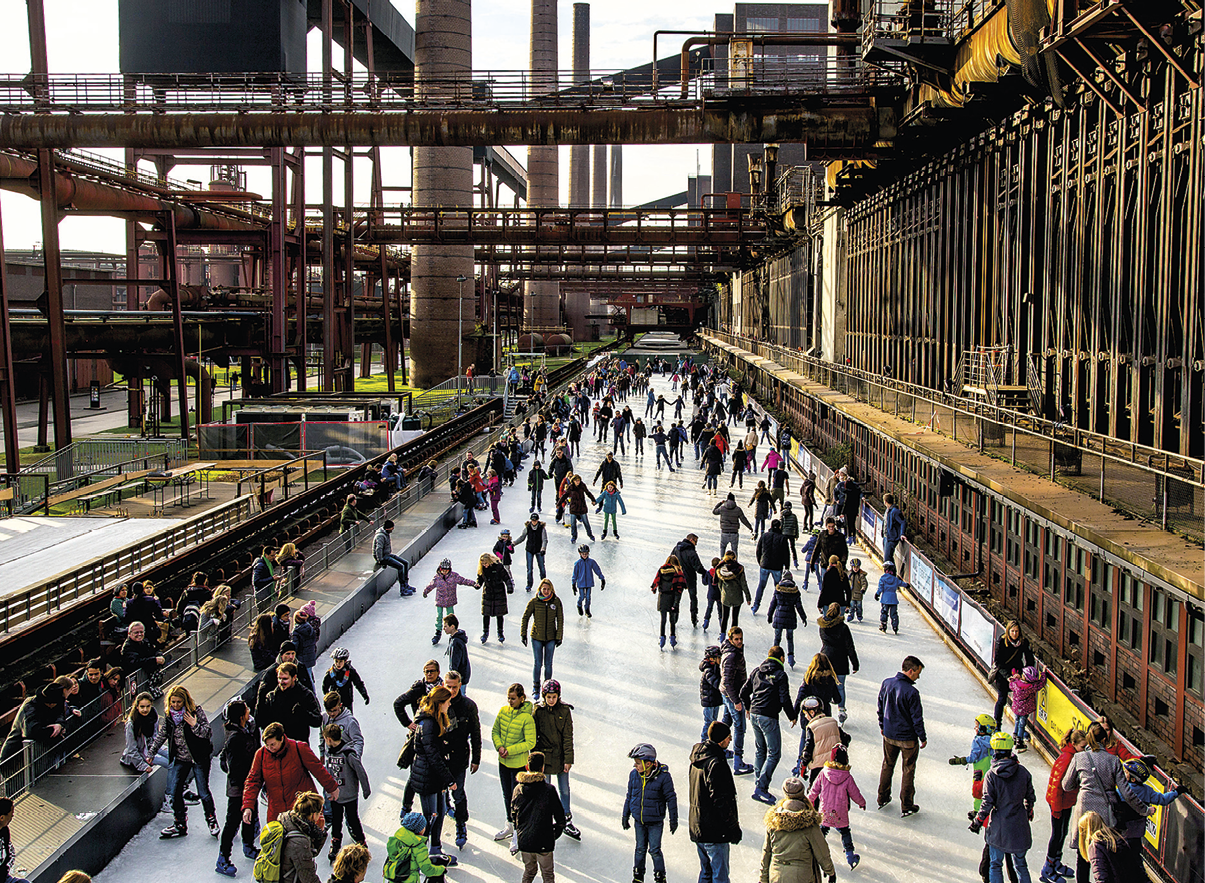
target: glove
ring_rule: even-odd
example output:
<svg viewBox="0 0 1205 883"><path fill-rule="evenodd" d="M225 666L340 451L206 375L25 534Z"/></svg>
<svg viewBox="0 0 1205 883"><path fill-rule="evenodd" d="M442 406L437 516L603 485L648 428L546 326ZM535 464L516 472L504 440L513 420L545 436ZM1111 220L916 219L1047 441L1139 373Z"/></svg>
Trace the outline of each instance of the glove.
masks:
<svg viewBox="0 0 1205 883"><path fill-rule="evenodd" d="M601 578L600 581L600 591L605 590L606 580L605 578Z"/></svg>
<svg viewBox="0 0 1205 883"><path fill-rule="evenodd" d="M556 648L557 647L559 647L562 645L562 641L561 640L557 640L555 643Z"/></svg>
<svg viewBox="0 0 1205 883"><path fill-rule="evenodd" d="M977 819L972 821L967 829L973 833L979 833L982 828L982 825Z"/></svg>
<svg viewBox="0 0 1205 883"><path fill-rule="evenodd" d="M772 624L773 619L772 618L772 613L771 615L767 615L766 619L768 624Z"/></svg>
<svg viewBox="0 0 1205 883"><path fill-rule="evenodd" d="M1033 822L1034 814L1034 809L1032 806L1027 809L1027 814L1029 821Z"/></svg>
<svg viewBox="0 0 1205 883"><path fill-rule="evenodd" d="M576 596L577 594L577 589L576 585L571 587L572 591L572 594Z"/></svg>
<svg viewBox="0 0 1205 883"><path fill-rule="evenodd" d="M621 819L621 825L624 830L629 830L631 826L630 820L627 816Z"/></svg>
<svg viewBox="0 0 1205 883"><path fill-rule="evenodd" d="M951 765L965 765L967 762L967 758L955 756L948 759L950 760L947 762Z"/></svg>
<svg viewBox="0 0 1205 883"><path fill-rule="evenodd" d="M671 835L675 833L678 827L678 821L672 821L669 823L669 827Z"/></svg>
<svg viewBox="0 0 1205 883"><path fill-rule="evenodd" d="M837 879L836 874L834 873L828 876L828 883L836 883Z"/></svg>
<svg viewBox="0 0 1205 883"><path fill-rule="evenodd" d="M370 704L370 698L367 696L364 697L364 702L365 706L366 706Z"/></svg>
<svg viewBox="0 0 1205 883"><path fill-rule="evenodd" d="M521 639L523 646L528 646L528 640L525 634Z"/></svg>

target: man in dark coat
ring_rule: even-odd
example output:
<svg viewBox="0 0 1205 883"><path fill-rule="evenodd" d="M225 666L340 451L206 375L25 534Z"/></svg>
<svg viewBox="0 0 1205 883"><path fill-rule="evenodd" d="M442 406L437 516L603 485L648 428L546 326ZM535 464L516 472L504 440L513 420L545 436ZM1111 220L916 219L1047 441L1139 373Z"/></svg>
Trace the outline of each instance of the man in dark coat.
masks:
<svg viewBox="0 0 1205 883"><path fill-rule="evenodd" d="M540 520L538 512L533 509L530 514L529 521L525 524L522 532L517 539L516 543L523 543L527 562L527 574L526 591L531 592L533 585L533 563L538 563L541 579L546 578L545 557L548 539L546 525Z"/></svg>
<svg viewBox="0 0 1205 883"><path fill-rule="evenodd" d="M916 813L920 808L915 804L914 774L919 752L927 744L921 699L915 685L925 665L916 657L909 655L903 661L900 672L883 682L878 699L878 719L883 741L884 754L878 790L878 804L880 808L889 803L893 776L897 759L903 755L901 791L902 816L907 817Z"/></svg>
<svg viewBox="0 0 1205 883"><path fill-rule="evenodd" d="M773 519L769 530L763 533L757 544L756 555L760 567L759 581L751 610L753 614L757 614L768 578L772 577L771 590L781 579L782 571L791 564L790 543L782 532L782 522L778 519Z"/></svg>
<svg viewBox="0 0 1205 883"><path fill-rule="evenodd" d="M703 566L696 549L698 537L695 533L689 534L673 548L672 554L677 557L684 574L690 599L690 609L692 626L698 626L698 616L697 575L706 575L707 571Z"/></svg>
<svg viewBox="0 0 1205 883"><path fill-rule="evenodd" d="M755 738L755 756L754 769L756 783L752 798L773 805L775 800L768 790L770 781L781 757L781 734L778 715L785 710L793 726L796 722L788 679L784 667L784 650L776 645L770 648L767 658L750 675L740 693L742 702L748 709Z"/></svg>
<svg viewBox="0 0 1205 883"><path fill-rule="evenodd" d="M856 535L856 527L859 518L862 493L860 486L853 477L849 475L841 486L839 505L839 511L844 514L844 530L847 540L853 540Z"/></svg>
<svg viewBox="0 0 1205 883"><path fill-rule="evenodd" d="M741 842L742 832L738 815L735 782L726 762L725 750L731 741L731 729L721 721L714 721L709 726L707 739L693 746L690 759L689 782L690 799L689 828L690 840L696 844L701 867L699 883L729 883L729 845Z"/></svg>
<svg viewBox="0 0 1205 883"><path fill-rule="evenodd" d="M523 883L532 883L538 870L544 883L554 883L553 854L556 841L563 831L566 823L565 814L556 788L545 780L543 754L534 750L529 754L525 772L518 773L516 777L517 784L511 798L511 804L518 852L522 854L525 869L522 879Z"/></svg>
<svg viewBox="0 0 1205 883"><path fill-rule="evenodd" d="M555 515L557 522L562 519L564 511L564 504L559 498L559 490L566 475L572 470L573 464L565 449L561 448L549 463L548 470L553 480L554 495L558 496Z"/></svg>
<svg viewBox="0 0 1205 883"><path fill-rule="evenodd" d="M477 705L462 692L463 682L459 672L451 669L445 677L445 686L452 692L452 699L448 709L449 727L443 737L447 750L447 763L457 786L453 793L457 848L462 848L467 840L468 807L465 786L466 773L477 773L481 758L481 727Z"/></svg>
<svg viewBox="0 0 1205 883"><path fill-rule="evenodd" d="M314 693L301 684L298 678L298 668L295 663L285 662L277 666L277 686L261 699L256 708L257 723L261 729L274 722L279 722L284 728L286 737L304 743L308 743L311 727L321 726L322 710Z"/></svg>
<svg viewBox="0 0 1205 883"><path fill-rule="evenodd" d="M830 517L825 520L825 528L818 536L809 563L819 584L823 582L824 570L828 567L830 557L836 555L844 567L849 555L848 544L843 534L836 529L836 520Z"/></svg>
<svg viewBox="0 0 1205 883"><path fill-rule="evenodd" d="M613 452L607 452L605 458L600 465L592 483L596 485L601 477L603 481L604 489L608 482L614 481L620 489L623 487L623 480L621 466L619 462L615 460Z"/></svg>

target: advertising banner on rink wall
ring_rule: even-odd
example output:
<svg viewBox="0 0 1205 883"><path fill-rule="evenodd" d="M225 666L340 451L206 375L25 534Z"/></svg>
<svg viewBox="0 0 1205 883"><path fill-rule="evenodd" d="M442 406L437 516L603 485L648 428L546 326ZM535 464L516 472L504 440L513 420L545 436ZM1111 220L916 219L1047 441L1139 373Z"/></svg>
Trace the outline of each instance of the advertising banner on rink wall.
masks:
<svg viewBox="0 0 1205 883"><path fill-rule="evenodd" d="M991 665L996 633L995 622L975 603L963 596L962 601L959 634L965 644L986 667Z"/></svg>
<svg viewBox="0 0 1205 883"><path fill-rule="evenodd" d="M911 583L914 592L927 605L931 607L933 603L932 595L933 589L933 569L925 557L913 549L910 549L909 559L910 563L909 575L904 578Z"/></svg>

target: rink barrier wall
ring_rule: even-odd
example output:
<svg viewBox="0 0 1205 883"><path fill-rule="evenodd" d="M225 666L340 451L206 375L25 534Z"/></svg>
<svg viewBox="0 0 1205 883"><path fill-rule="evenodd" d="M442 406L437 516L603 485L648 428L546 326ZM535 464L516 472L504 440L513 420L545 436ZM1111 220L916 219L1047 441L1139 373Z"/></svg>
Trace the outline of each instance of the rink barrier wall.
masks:
<svg viewBox="0 0 1205 883"><path fill-rule="evenodd" d="M900 541L895 553L899 576L913 585L906 593L987 688L995 641L1005 631L1002 623L906 539ZM1168 883L1200 883L1203 879L1201 857L1205 833L1205 809L1187 793L1149 818L1143 846L1148 863ZM1038 706L1029 726L1049 758L1058 754L1060 740L1069 728L1084 729L1100 715L1047 669L1047 686L1038 694ZM884 558L883 513L864 500L856 528L881 563ZM782 448L789 449L789 461L805 474L815 470L817 487L822 488L834 471L797 439L791 438ZM1148 783L1160 791L1167 791L1172 780L1156 766ZM782 426L771 414L774 437L782 440ZM1142 751L1121 736L1123 743L1137 755Z"/></svg>
<svg viewBox="0 0 1205 883"><path fill-rule="evenodd" d="M99 873L141 829L154 820L163 801L167 779L167 769L156 767L130 785L29 875L30 883L56 883L68 870L79 869L91 874ZM323 618L318 647L319 655L325 654L396 582L393 568L381 568L374 571L357 590L350 592ZM414 567L460 520L463 508L457 503L449 506L420 534L397 553ZM224 742L224 710L210 713L214 735L214 760L211 769L211 785L215 790L215 798L224 792L224 775L217 766L216 758ZM247 700L254 696L262 677L262 672L227 698L227 702L236 698ZM194 822L204 831L203 820L194 811Z"/></svg>

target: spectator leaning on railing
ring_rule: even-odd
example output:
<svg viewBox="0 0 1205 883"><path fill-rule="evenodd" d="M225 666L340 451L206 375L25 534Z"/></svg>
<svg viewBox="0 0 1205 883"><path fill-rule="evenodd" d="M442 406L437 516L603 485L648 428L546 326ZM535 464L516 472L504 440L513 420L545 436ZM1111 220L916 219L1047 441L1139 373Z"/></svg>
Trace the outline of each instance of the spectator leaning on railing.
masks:
<svg viewBox="0 0 1205 883"><path fill-rule="evenodd" d="M131 623L126 642L122 645L121 656L124 670L132 675L136 672L142 671L152 696L157 699L162 695L161 682L161 668L166 662L165 656L160 655L157 646L148 641L145 626L140 622Z"/></svg>

